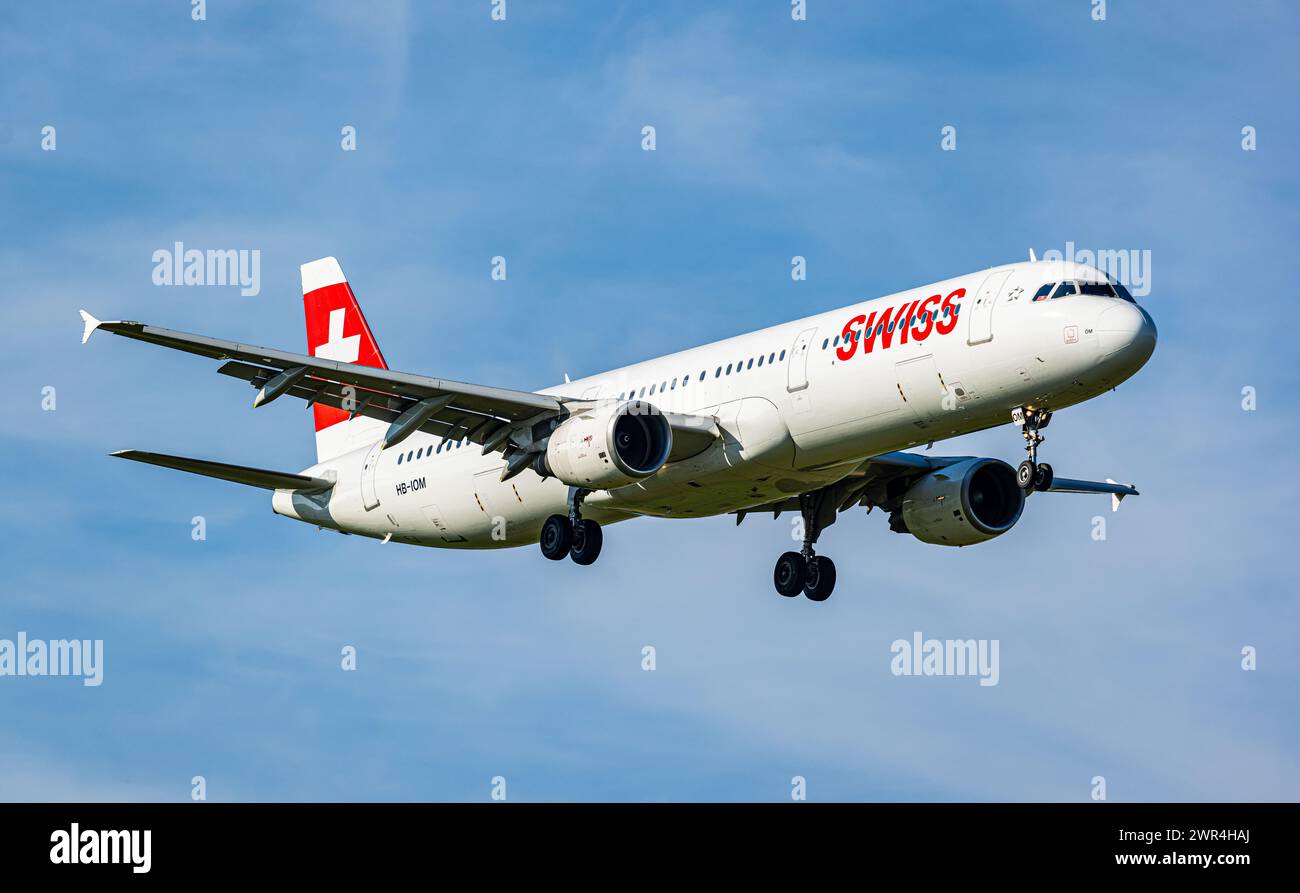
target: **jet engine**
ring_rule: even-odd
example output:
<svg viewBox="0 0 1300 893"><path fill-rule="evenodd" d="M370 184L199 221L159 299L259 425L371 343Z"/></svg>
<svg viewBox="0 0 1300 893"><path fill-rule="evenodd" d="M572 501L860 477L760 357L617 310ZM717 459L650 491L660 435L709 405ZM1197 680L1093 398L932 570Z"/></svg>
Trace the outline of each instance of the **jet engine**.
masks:
<svg viewBox="0 0 1300 893"><path fill-rule="evenodd" d="M673 446L672 430L667 419L652 405L639 401L597 403L567 418L550 434L545 451L538 454L533 466L540 474L552 476L569 485L594 490L613 489L653 475L665 464Z"/></svg>
<svg viewBox="0 0 1300 893"><path fill-rule="evenodd" d="M903 495L899 512L903 525L897 525L898 518L891 518L891 527L899 532L909 532L925 543L958 546L982 542L1005 533L1018 521L1023 509L1025 497L1017 483L1015 471L1007 463L991 458L970 458L928 474L920 479Z"/></svg>

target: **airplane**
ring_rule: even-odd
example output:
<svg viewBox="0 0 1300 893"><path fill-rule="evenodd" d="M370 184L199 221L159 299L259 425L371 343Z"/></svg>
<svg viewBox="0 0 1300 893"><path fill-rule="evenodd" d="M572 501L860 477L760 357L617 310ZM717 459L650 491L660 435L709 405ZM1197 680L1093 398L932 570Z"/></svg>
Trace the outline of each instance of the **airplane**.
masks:
<svg viewBox="0 0 1300 893"><path fill-rule="evenodd" d="M323 528L398 543L444 548L485 549L539 544L545 558L591 565L601 553L604 525L641 516L679 518L797 512L802 519L803 548L780 555L772 576L778 594L824 602L836 586L835 564L814 550L822 532L850 508L882 509L891 530L937 545L964 547L1003 535L1019 521L1028 496L1038 492L1109 493L1113 510L1137 489L1130 484L1059 478L1037 455L1053 413L1111 390L1137 372L1155 351L1156 324L1122 284L1095 267L1068 261L1029 261L998 266L767 328L531 392L390 370L337 259L329 256L300 266L309 352L301 354L160 328L135 321L100 321L82 309L83 345L97 329L225 362L217 371L256 387L255 409L288 394L313 406L318 462L296 474L136 450L114 452L119 457L271 490L273 512ZM905 450L1008 423L1019 426L1027 456L1017 469L996 457L934 457Z"/></svg>

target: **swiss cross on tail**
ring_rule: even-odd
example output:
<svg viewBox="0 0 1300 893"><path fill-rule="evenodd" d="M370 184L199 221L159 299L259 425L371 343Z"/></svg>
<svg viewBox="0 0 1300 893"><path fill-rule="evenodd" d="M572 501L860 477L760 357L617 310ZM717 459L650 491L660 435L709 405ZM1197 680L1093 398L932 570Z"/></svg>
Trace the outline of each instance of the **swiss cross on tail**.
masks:
<svg viewBox="0 0 1300 893"><path fill-rule="evenodd" d="M383 369L388 368L351 289L336 258L327 257L300 266L309 354L319 358ZM337 408L314 404L315 427L318 432L349 418L349 413Z"/></svg>

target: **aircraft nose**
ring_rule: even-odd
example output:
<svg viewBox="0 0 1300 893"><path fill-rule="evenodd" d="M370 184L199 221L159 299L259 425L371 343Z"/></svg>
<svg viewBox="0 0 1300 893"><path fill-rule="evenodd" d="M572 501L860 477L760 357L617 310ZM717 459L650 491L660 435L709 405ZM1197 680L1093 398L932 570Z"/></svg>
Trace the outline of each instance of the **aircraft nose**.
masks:
<svg viewBox="0 0 1300 893"><path fill-rule="evenodd" d="M1156 344L1157 332L1154 322L1146 311L1134 303L1118 302L1102 311L1097 320L1096 326L1103 360L1119 354L1140 366L1152 355Z"/></svg>

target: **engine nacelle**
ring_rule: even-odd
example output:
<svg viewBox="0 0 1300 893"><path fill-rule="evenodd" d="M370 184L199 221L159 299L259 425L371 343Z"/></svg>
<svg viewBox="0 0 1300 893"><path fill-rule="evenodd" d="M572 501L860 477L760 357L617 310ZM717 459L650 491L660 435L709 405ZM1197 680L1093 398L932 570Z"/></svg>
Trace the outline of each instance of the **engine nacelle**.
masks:
<svg viewBox="0 0 1300 893"><path fill-rule="evenodd" d="M901 515L908 531L925 543L960 546L982 542L1005 533L1018 521L1024 507L1025 495L1017 483L1015 471L1006 463L992 458L971 458L926 475L914 484L902 497Z"/></svg>
<svg viewBox="0 0 1300 893"><path fill-rule="evenodd" d="M539 455L535 468L541 473L550 475L569 485L594 490L612 489L640 480L655 473L665 464L672 449L672 431L667 419L650 404L640 401L628 401L623 403L612 402L599 404L569 417L550 434L545 452Z"/></svg>

